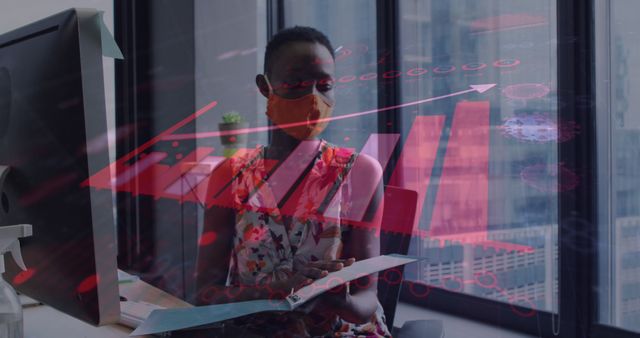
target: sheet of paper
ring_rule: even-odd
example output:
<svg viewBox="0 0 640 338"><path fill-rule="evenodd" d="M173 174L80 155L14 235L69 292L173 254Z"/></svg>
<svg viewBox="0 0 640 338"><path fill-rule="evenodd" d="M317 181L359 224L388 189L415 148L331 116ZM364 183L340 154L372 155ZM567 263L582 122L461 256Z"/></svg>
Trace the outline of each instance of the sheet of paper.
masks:
<svg viewBox="0 0 640 338"><path fill-rule="evenodd" d="M405 256L397 255L382 255L353 263L352 265L339 271L333 272L323 278L316 280L311 284L302 288L295 293L286 298L292 305L293 309L311 299L337 286L377 272L416 261L418 259Z"/></svg>
<svg viewBox="0 0 640 338"><path fill-rule="evenodd" d="M299 290L285 300L259 300L186 308L158 310L154 310L151 314L130 336L135 336L160 333L208 325L218 322L251 314L268 311L290 311L316 296L325 292L334 287L370 274L416 261L420 258L398 255L384 255L356 262L340 271L334 272Z"/></svg>
<svg viewBox="0 0 640 338"><path fill-rule="evenodd" d="M229 319L240 317L254 313L269 311L286 311L290 310L290 305L284 301L260 300L250 301L185 308L158 310L154 310L146 320L137 328L132 332L130 336L135 336L165 332L197 327L211 324Z"/></svg>

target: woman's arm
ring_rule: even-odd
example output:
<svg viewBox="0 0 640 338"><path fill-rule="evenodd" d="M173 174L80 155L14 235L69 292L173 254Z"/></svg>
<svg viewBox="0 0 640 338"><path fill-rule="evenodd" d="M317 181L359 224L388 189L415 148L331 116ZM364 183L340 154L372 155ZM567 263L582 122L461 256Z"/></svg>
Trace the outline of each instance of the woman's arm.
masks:
<svg viewBox="0 0 640 338"><path fill-rule="evenodd" d="M197 299L197 304L200 305L223 302L220 296L225 293L224 291L233 244L235 214L234 209L216 205L207 207L209 208L205 211L203 233L214 240L205 242L199 241L200 244L198 252L196 281ZM224 161L212 174L209 180L209 185L206 193L208 198L212 195L218 193L212 189L214 183L220 181L229 182L232 177L232 173L229 161ZM218 288L221 292L217 292Z"/></svg>
<svg viewBox="0 0 640 338"><path fill-rule="evenodd" d="M196 285L197 289L197 305L219 304L264 298L270 298L266 289L253 287L226 286L226 282L233 245L233 240L235 233L235 210L229 206L233 205L230 189L224 189L224 196L219 196L217 200L222 201L221 205L210 206L205 212L203 230L203 234L214 240L205 242L200 241L197 265ZM206 195L210 197L218 192L212 189L216 182L230 182L233 176L230 161L226 160L212 173Z"/></svg>
<svg viewBox="0 0 640 338"><path fill-rule="evenodd" d="M357 261L381 255L379 238L375 235L377 231L371 231L370 228L376 229L380 227L384 204L382 180L382 170L377 160L365 155L359 155L363 165L357 174L368 178L368 182L359 187L353 187L351 197L360 198L365 195L359 190L368 184L376 187L375 193L364 217L366 228L352 227L351 236L345 239L342 257L347 258L354 257ZM354 323L364 323L369 321L376 310L378 305L377 292L377 278L370 278L375 276L371 275L359 279L350 283L350 292L346 294L335 295L330 293L325 301L333 308L335 313L345 320ZM371 190L364 188L365 192ZM341 226L349 226L347 223Z"/></svg>

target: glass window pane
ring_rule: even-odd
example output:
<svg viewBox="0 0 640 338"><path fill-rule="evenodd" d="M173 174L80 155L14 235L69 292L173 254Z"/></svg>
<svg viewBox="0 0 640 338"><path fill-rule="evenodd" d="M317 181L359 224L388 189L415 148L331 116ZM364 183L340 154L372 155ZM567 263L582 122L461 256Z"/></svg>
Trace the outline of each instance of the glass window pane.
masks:
<svg viewBox="0 0 640 338"><path fill-rule="evenodd" d="M640 26L637 21L637 12L640 8L640 3L632 0L617 0L608 2L599 2L597 16L603 19L598 22L597 31L598 42L603 49L598 48L597 61L598 86L599 92L598 100L601 104L598 108L599 138L599 168L600 200L599 247L600 319L602 323L640 332L640 146L640 115L636 112L640 105L640 100L635 92L640 86L640 73L634 77L640 67Z"/></svg>
<svg viewBox="0 0 640 338"><path fill-rule="evenodd" d="M284 4L285 8L285 23L287 27L299 25L313 27L326 34L334 48L336 57L335 84L336 105L334 112L336 116L375 109L377 105L377 62L375 1L363 0L328 1L298 0L285 0ZM369 135L377 131L377 114L368 114L352 119L344 119L330 123L322 135L323 138L338 145L361 149L368 139Z"/></svg>
<svg viewBox="0 0 640 338"><path fill-rule="evenodd" d="M516 314L525 317L532 316L536 310L557 311L557 251L558 195L575 187L579 179L575 171L558 163L557 144L572 139L579 127L570 121L558 121L556 81L556 28L555 1L425 1L403 0L400 4L400 67L397 80L401 87L401 102L407 106L401 110L403 151L390 183L418 191L419 195L417 229L411 248L412 253L429 258L407 273L409 279L431 286L524 306L528 311L514 310ZM574 185L558 186L559 174L574 178ZM449 95L425 104L420 100ZM470 85L487 85L472 89Z"/></svg>
<svg viewBox="0 0 640 338"><path fill-rule="evenodd" d="M266 105L255 85L255 75L262 73L264 50L266 43L266 3L262 1L244 0L234 2L198 0L195 3L195 75L196 107L204 107L212 101L217 101L216 112L199 116L196 125L197 132L205 133L215 131L222 131L223 116L230 113L240 115L246 127L266 126L267 119L264 113ZM267 139L266 133L254 133L239 136L234 142L228 142L228 137L215 137L199 139L198 146L214 147L219 150L215 155L231 154L235 149L246 147L253 148L257 144L265 144Z"/></svg>

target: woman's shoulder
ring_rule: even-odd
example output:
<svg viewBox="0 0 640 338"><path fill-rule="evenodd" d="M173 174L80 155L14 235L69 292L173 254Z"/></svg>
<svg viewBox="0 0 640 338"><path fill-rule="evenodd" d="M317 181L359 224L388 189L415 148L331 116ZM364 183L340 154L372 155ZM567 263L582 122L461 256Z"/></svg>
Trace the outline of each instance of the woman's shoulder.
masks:
<svg viewBox="0 0 640 338"><path fill-rule="evenodd" d="M233 154L226 159L227 165L236 170L241 170L256 163L260 162L263 158L264 150L264 146L258 144L255 148L251 149L239 149Z"/></svg>
<svg viewBox="0 0 640 338"><path fill-rule="evenodd" d="M321 146L321 158L323 162L327 165L331 166L344 167L350 167L353 163L355 159L358 155L354 148L345 147L339 146L329 142L323 140Z"/></svg>
<svg viewBox="0 0 640 338"><path fill-rule="evenodd" d="M354 148L340 146L324 141L325 150L323 150L323 158L327 158L326 162L341 166L346 166L350 168L356 163L358 164L358 172L367 175L376 175L382 173L382 168L378 160L368 154L356 151Z"/></svg>

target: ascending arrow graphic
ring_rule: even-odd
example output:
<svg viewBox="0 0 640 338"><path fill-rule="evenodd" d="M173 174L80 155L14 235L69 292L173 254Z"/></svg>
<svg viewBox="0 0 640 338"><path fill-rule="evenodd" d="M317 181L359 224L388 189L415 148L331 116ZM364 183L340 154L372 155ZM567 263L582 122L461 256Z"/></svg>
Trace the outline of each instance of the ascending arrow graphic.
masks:
<svg viewBox="0 0 640 338"><path fill-rule="evenodd" d="M483 93L493 88L497 84L478 84L476 85L469 85L470 89L430 98L387 107L380 108L359 112L344 115L325 118L307 122L308 121L285 124L276 126L267 126L251 128L247 128L225 131L204 132L198 133L165 135L162 139L166 141L171 140L180 140L200 138L205 138L262 132L280 128L284 129L304 125L310 122L315 123L322 123L345 119L382 112L390 110L412 106L435 101L468 93L473 92Z"/></svg>

